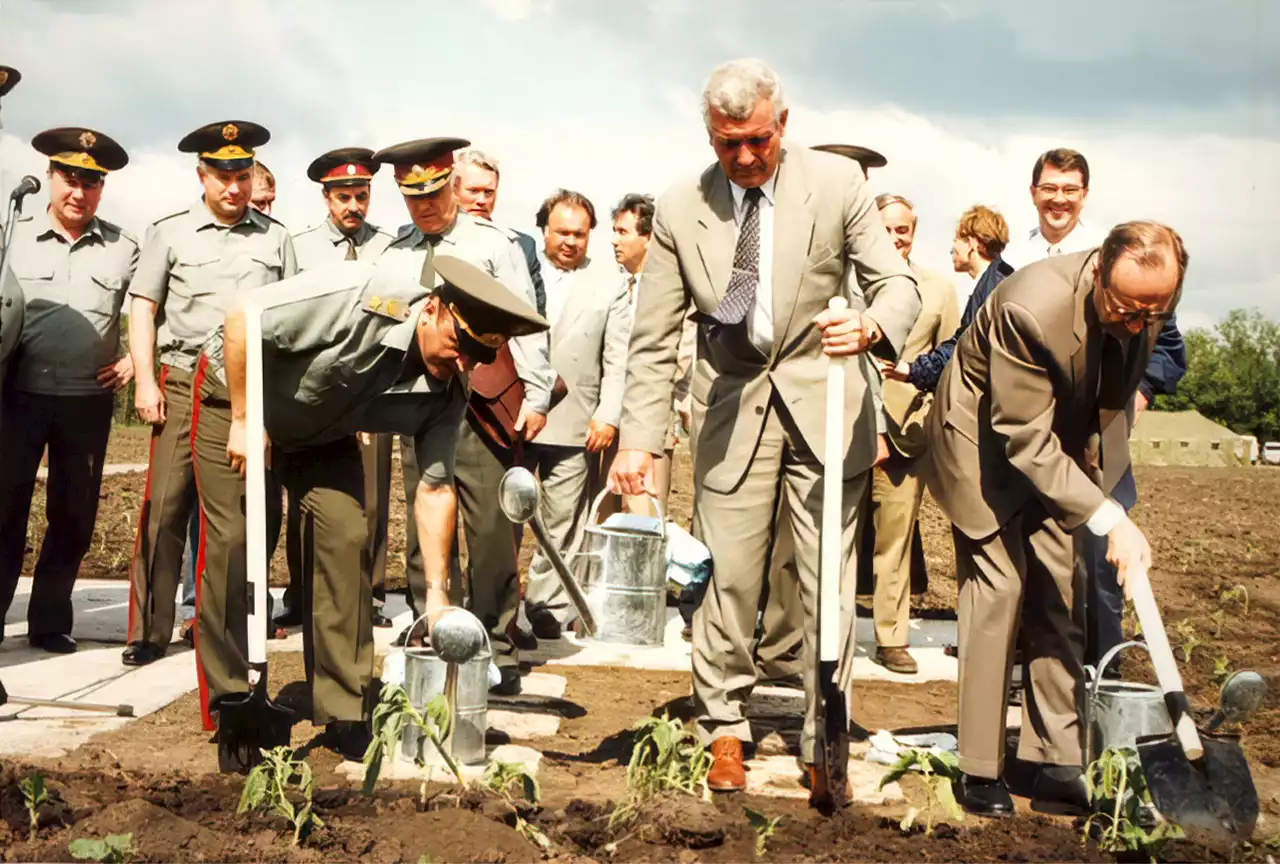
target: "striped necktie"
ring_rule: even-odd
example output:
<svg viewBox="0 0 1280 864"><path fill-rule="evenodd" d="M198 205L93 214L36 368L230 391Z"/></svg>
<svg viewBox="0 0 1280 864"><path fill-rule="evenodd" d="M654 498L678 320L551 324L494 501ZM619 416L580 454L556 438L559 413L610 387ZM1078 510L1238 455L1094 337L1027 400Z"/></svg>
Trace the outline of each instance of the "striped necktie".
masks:
<svg viewBox="0 0 1280 864"><path fill-rule="evenodd" d="M711 317L722 324L731 325L743 322L754 303L759 281L760 233L759 218L759 203L764 194L758 186L745 190L745 209L736 247L732 271L725 295Z"/></svg>

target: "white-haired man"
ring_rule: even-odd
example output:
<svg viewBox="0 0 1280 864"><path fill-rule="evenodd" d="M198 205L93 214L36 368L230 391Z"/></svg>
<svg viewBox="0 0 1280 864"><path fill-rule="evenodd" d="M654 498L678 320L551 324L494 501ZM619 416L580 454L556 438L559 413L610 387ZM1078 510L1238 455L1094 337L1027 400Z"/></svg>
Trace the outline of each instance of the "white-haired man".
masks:
<svg viewBox="0 0 1280 864"><path fill-rule="evenodd" d="M819 534L827 356L852 356L868 350L896 358L921 307L915 278L892 246L858 165L837 155L782 145L788 114L778 77L761 60L727 62L712 73L703 94L703 116L717 161L695 179L677 183L660 199L630 346L620 448L610 481L625 495L652 491L654 456L663 453L683 314L691 303L698 312L696 360L691 386L695 446L695 508L716 569L692 625L694 689L700 732L713 751L710 788L728 792L746 787L742 742L751 735L743 710L757 677L751 645L779 493L788 500L787 524L796 545L800 593L805 603L805 646L809 657L816 656ZM859 506L876 453L876 424L865 364L851 364L847 376L842 540L846 557L852 556ZM840 683L848 690L853 656L853 580L843 579ZM817 673L812 663L806 671L806 707L801 757L815 766ZM846 311L828 310L829 299L844 294L847 269L852 266L863 292ZM811 803L824 804L831 795L822 773L811 767Z"/></svg>

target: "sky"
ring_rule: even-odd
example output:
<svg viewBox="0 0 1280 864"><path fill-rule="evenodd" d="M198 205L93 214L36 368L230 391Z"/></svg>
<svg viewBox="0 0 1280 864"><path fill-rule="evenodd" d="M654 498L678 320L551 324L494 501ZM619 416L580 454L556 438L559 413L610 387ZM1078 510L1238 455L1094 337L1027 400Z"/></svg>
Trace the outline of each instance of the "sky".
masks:
<svg viewBox="0 0 1280 864"><path fill-rule="evenodd" d="M191 204L200 195L192 157L175 149L181 136L206 123L246 119L269 127L273 139L258 152L279 180L274 215L296 233L325 218L320 192L304 175L311 158L339 145L378 148L422 136L457 135L498 158L503 169L497 221L529 231L539 202L559 186L590 196L603 222L591 241L594 256L609 256L608 211L625 192L660 192L713 160L700 114L700 93L710 71L725 60L755 55L779 71L790 110L787 144L858 143L883 152L890 164L871 173L873 191L906 195L920 218L913 261L950 273L949 248L957 217L975 202L995 206L1021 235L1036 225L1029 191L1031 166L1043 150L1064 145L1084 152L1093 172L1085 217L1103 227L1134 218L1159 218L1182 233L1191 259L1179 317L1184 329L1211 325L1233 308L1254 307L1280 319L1280 2L1272 0L949 0L736 0L467 0L449 5L430 0L226 0L212 5L186 0L0 0L0 62L20 68L24 77L0 107L0 190L9 190L25 172L42 176L47 162L28 145L33 134L55 125L89 126L111 135L129 151L131 164L109 179L99 214L143 236L148 223ZM393 231L408 219L389 170L375 178L371 220Z"/></svg>

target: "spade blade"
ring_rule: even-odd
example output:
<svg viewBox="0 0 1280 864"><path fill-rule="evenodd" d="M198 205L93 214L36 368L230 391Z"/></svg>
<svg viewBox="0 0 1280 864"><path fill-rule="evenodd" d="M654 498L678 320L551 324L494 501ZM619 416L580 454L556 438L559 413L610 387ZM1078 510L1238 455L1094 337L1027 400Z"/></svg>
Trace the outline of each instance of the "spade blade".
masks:
<svg viewBox="0 0 1280 864"><path fill-rule="evenodd" d="M1177 741L1167 736L1137 739L1137 747L1145 778L1156 807L1167 819L1181 826L1190 839L1208 844L1214 841L1231 843L1251 836L1258 817L1258 798L1247 763L1238 741L1202 736L1205 758L1194 764L1189 761Z"/></svg>

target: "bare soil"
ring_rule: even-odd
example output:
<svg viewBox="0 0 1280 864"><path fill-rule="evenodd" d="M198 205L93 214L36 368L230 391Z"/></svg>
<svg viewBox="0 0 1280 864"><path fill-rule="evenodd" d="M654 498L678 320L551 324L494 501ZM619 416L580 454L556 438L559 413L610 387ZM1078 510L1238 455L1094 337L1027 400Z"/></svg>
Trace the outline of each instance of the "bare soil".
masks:
<svg viewBox="0 0 1280 864"><path fill-rule="evenodd" d="M419 806L417 783L388 784L370 801L335 771L339 762L306 718L294 728L294 744L306 752L319 780L315 806L328 825L296 849L281 819L235 816L242 779L217 775L215 750L199 727L196 694L91 742L61 760L0 767L0 860L70 860L68 845L74 838L132 831L138 860L316 861L362 857L376 861L467 860L754 861L755 834L744 814L747 807L781 819L763 860L790 861L844 860L1017 861L1111 860L1081 840L1078 823L1032 814L1019 801L1019 816L994 824L970 818L958 826L943 825L932 838L898 830L903 807L861 808L837 819L822 818L799 801L741 796L717 797L713 804L657 802L625 829L610 832L607 818L624 794L633 723L649 714L688 715L689 674L601 668L556 667L568 681L558 735L528 743L543 750L541 806L525 812L554 844L546 855L514 830L514 816L490 798L433 787L426 807ZM1242 732L1265 814L1258 840L1280 834L1280 538L1272 508L1280 498L1280 471L1260 469L1140 469L1138 478L1142 501L1134 516L1151 538L1157 564L1152 580L1171 634L1184 620L1199 643L1184 660L1185 635L1172 635L1193 705L1204 717L1212 709L1224 669L1255 668L1273 684L1263 709ZM855 688L856 718L865 728L900 728L951 723L955 715L955 688L952 684L914 685L862 682ZM141 474L110 477L104 484L101 526L83 573L87 576L123 576L142 489ZM922 523L931 576L930 591L915 602L923 609L951 609L955 595L950 530L935 507L927 500ZM309 716L301 655L272 654L271 677L280 701ZM16 783L35 768L45 771L58 799L43 810L37 840L27 842L27 818ZM392 574L402 578L402 502L393 494ZM690 510L686 458L678 467L673 513L686 524ZM1212 860L1207 850L1181 845L1170 850L1170 860ZM1140 656L1125 661L1128 677L1150 677ZM32 546L42 533L43 504L33 507ZM1223 593L1243 585L1249 602L1227 599Z"/></svg>

